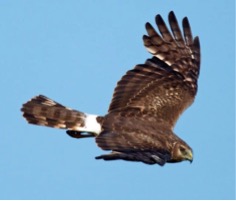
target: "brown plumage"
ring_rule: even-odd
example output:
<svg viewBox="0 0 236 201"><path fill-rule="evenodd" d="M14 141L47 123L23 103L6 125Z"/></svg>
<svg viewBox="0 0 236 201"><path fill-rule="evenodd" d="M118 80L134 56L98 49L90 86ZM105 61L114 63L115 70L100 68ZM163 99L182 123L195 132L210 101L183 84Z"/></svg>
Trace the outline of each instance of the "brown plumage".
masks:
<svg viewBox="0 0 236 201"><path fill-rule="evenodd" d="M191 105L194 100L197 90L197 80L199 75L200 59L200 45L198 37L193 38L188 20L185 16L183 20L183 36L175 16L173 12L169 12L169 16L170 32L160 14L156 16L156 23L160 33L157 33L151 24L147 23L146 27L148 35L143 36L144 45L153 57L147 60L144 64L136 65L134 69L127 72L118 83L113 95L112 101L108 110L108 114L103 117L89 115L84 113L67 108L43 96L37 96L22 106L23 115L29 123L41 125L68 129L67 133L71 136L78 138L95 136L97 145L104 150L113 150L110 154L98 156L97 159L112 160L121 159L131 161L140 161L149 164L156 164L163 165L167 162L179 162L185 160L193 161L192 150L186 143L173 133L173 129L177 120L183 111Z"/></svg>
<svg viewBox="0 0 236 201"><path fill-rule="evenodd" d="M72 130L77 127L79 126L83 127L84 125L85 114L81 112L68 108L42 95L40 95L33 98L29 101L23 105L22 109L23 115L27 120L29 123L39 125L57 128L68 129Z"/></svg>

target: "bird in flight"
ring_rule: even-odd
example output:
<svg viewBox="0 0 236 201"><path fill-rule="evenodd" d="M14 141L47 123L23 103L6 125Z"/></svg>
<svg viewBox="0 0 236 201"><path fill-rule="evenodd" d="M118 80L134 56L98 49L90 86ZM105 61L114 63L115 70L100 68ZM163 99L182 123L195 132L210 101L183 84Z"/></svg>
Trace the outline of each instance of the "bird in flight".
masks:
<svg viewBox="0 0 236 201"><path fill-rule="evenodd" d="M21 110L25 119L31 124L51 127L55 128L66 129L67 134L75 138L81 138L94 137L97 144L101 149L109 151L108 154L97 156L96 159L113 160L122 159L122 160L142 162L148 164L158 164L162 166L166 163L180 162L187 160L192 162L193 158L193 152L191 147L183 140L176 135L173 130L177 120L184 110L190 106L193 102L197 91L197 81L199 76L200 64L200 44L198 36L193 38L189 22L187 17L183 18L182 24L183 34L180 28L177 20L173 11L171 11L168 16L170 30L166 25L161 15L157 15L155 19L159 34L150 23L146 23L147 35L143 36L144 45L152 57L146 60L144 64L139 64L125 74L117 84L107 114L103 116L89 114L66 107L42 95L38 95L27 102L22 106Z"/></svg>

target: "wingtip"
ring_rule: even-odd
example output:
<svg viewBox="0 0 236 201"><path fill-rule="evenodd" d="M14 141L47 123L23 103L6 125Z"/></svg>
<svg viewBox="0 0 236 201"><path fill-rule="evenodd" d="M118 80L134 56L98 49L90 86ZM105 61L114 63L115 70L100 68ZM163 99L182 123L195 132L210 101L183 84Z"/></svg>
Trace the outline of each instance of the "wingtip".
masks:
<svg viewBox="0 0 236 201"><path fill-rule="evenodd" d="M153 28L151 24L148 22L146 22L145 25L146 30L151 29L152 28L153 30Z"/></svg>
<svg viewBox="0 0 236 201"><path fill-rule="evenodd" d="M187 17L185 16L183 19L183 23L188 24L189 26L189 21Z"/></svg>
<svg viewBox="0 0 236 201"><path fill-rule="evenodd" d="M182 21L182 24L183 28L186 28L190 30L191 32L191 27L189 21L187 17L184 17Z"/></svg>
<svg viewBox="0 0 236 201"><path fill-rule="evenodd" d="M146 40L150 38L146 35L143 35L142 38L144 40Z"/></svg>
<svg viewBox="0 0 236 201"><path fill-rule="evenodd" d="M174 11L170 11L168 17L171 18L176 18Z"/></svg>
<svg viewBox="0 0 236 201"><path fill-rule="evenodd" d="M157 14L155 18L156 24L158 25L159 24L163 24L164 22L164 21L161 15L159 14Z"/></svg>
<svg viewBox="0 0 236 201"><path fill-rule="evenodd" d="M200 41L199 36L196 36L194 39L194 45L200 49Z"/></svg>

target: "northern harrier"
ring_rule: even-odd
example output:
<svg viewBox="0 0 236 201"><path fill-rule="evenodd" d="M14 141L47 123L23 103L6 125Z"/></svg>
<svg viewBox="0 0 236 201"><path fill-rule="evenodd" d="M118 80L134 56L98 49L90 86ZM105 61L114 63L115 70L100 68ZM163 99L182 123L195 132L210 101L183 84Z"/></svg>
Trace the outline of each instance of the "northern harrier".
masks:
<svg viewBox="0 0 236 201"><path fill-rule="evenodd" d="M105 116L100 116L88 114L66 107L42 95L36 96L22 106L23 115L29 123L51 127L65 129L70 136L76 138L94 137L98 146L104 150L112 150L109 154L99 156L95 159L113 160L120 159L131 161L140 161L147 164L156 164L163 165L167 162L178 162L186 160L192 161L193 157L192 150L189 145L172 132L176 122L183 111L191 105L194 100L197 90L197 82L199 74L200 60L200 45L198 37L193 38L187 16L182 20L183 34L182 34L173 11L171 11L168 18L171 32L167 27L160 14L156 16L156 23L160 33L156 31L150 23L146 23L146 29L148 34L143 36L144 45L154 57L147 59L145 63L137 65L123 76L116 86L108 112Z"/></svg>

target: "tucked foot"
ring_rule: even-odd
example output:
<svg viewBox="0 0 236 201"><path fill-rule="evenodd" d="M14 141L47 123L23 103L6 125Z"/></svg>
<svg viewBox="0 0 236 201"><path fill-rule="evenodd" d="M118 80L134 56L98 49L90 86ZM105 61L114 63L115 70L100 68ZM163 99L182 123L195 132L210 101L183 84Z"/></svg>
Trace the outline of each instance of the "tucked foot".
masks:
<svg viewBox="0 0 236 201"><path fill-rule="evenodd" d="M67 130L66 132L70 137L77 138L82 138L95 137L95 135L91 133L82 132L70 130Z"/></svg>

